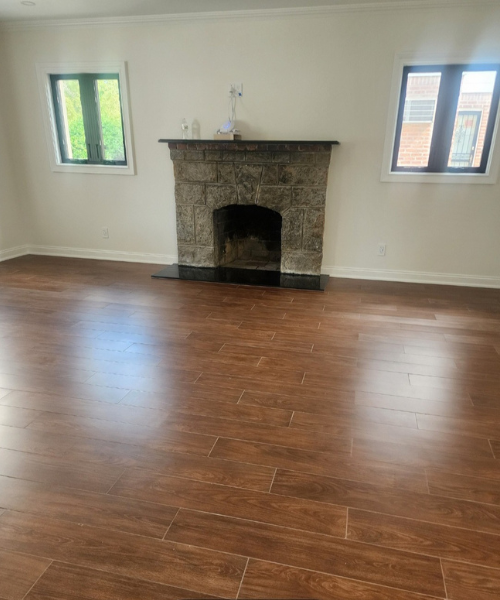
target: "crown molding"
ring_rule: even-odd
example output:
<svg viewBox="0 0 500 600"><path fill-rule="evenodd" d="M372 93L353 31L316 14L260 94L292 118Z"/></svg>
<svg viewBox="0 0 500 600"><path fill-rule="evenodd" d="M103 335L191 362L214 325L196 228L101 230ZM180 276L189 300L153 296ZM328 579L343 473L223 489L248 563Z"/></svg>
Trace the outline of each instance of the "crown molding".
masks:
<svg viewBox="0 0 500 600"><path fill-rule="evenodd" d="M377 2L305 7L299 8L292 8L228 11L149 15L84 18L22 21L8 21L0 22L0 31L18 31L40 29L65 28L89 28L111 26L157 25L176 22L257 19L263 19L302 16L321 16L357 12L403 10L442 9L467 8L475 10L480 7L500 7L499 0L475 0L473 7L470 0L395 0Z"/></svg>

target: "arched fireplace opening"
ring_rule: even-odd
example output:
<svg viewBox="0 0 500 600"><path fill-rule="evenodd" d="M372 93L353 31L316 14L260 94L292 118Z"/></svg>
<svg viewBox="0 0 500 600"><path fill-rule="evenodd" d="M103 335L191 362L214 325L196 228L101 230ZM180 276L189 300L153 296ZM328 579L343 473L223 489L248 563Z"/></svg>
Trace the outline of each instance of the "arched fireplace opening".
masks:
<svg viewBox="0 0 500 600"><path fill-rule="evenodd" d="M261 206L253 205L229 205L214 211L215 257L216 266L221 266L237 268L280 271L281 255L281 240L282 218L278 212Z"/></svg>

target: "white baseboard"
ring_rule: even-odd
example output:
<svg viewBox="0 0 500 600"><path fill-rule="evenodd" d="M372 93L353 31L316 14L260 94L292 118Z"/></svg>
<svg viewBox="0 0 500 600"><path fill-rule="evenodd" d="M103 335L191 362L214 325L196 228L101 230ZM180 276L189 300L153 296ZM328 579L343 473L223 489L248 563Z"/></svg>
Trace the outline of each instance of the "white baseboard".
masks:
<svg viewBox="0 0 500 600"><path fill-rule="evenodd" d="M350 267L323 266L322 272L333 277L355 279L385 281L462 286L500 289L500 277L412 271L374 269ZM23 245L0 251L0 262L28 254L101 260L169 265L177 262L177 255L143 253L53 246L29 245Z"/></svg>
<svg viewBox="0 0 500 600"><path fill-rule="evenodd" d="M170 255L107 250L97 250L93 249L51 246L37 246L29 246L29 254L38 255L92 259L114 261L160 264L171 264L177 261L177 255Z"/></svg>
<svg viewBox="0 0 500 600"><path fill-rule="evenodd" d="M29 245L22 245L3 250L0 250L0 262L8 260L29 254Z"/></svg>
<svg viewBox="0 0 500 600"><path fill-rule="evenodd" d="M488 288L500 288L500 277L480 276L460 274L440 273L412 271L372 269L351 267L328 267L326 266L322 268L322 272L332 277L356 279L386 281L430 284Z"/></svg>

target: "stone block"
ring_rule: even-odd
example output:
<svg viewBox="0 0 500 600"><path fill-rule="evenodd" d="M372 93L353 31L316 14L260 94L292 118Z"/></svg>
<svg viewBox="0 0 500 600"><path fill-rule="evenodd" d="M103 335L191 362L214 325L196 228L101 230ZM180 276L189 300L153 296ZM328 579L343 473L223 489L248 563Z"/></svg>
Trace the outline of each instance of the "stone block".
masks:
<svg viewBox="0 0 500 600"><path fill-rule="evenodd" d="M330 165L331 155L331 151L327 152L320 152L316 153L316 164L319 166L324 166L328 167Z"/></svg>
<svg viewBox="0 0 500 600"><path fill-rule="evenodd" d="M172 161L180 160L184 160L184 151L175 149L174 149L170 151L170 157Z"/></svg>
<svg viewBox="0 0 500 600"><path fill-rule="evenodd" d="M236 184L240 184L248 182L259 184L263 168L263 167L259 165L235 165Z"/></svg>
<svg viewBox="0 0 500 600"><path fill-rule="evenodd" d="M184 160L189 161L204 161L205 159L204 153L203 151L195 150L188 150L184 152Z"/></svg>
<svg viewBox="0 0 500 600"><path fill-rule="evenodd" d="M321 275L322 252L308 252L301 250L287 250L282 252L281 265L281 271L285 273L289 273L315 275Z"/></svg>
<svg viewBox="0 0 500 600"><path fill-rule="evenodd" d="M324 206L326 202L326 187L321 187L317 188L311 187L294 187L292 190L292 206Z"/></svg>
<svg viewBox="0 0 500 600"><path fill-rule="evenodd" d="M289 250L300 250L302 247L302 239L303 227L304 209L290 208L283 215L281 237L282 251Z"/></svg>
<svg viewBox="0 0 500 600"><path fill-rule="evenodd" d="M187 205L178 205L176 207L176 214L177 236L178 243L192 243L195 241L194 228L194 215L193 206Z"/></svg>
<svg viewBox="0 0 500 600"><path fill-rule="evenodd" d="M218 171L218 182L224 184L235 184L235 172L233 163L221 163L217 165Z"/></svg>
<svg viewBox="0 0 500 600"><path fill-rule="evenodd" d="M258 193L257 204L275 211L281 214L291 206L291 187L287 186L261 186Z"/></svg>
<svg viewBox="0 0 500 600"><path fill-rule="evenodd" d="M245 160L245 155L246 153L242 151L224 151L222 155L222 160L225 162L244 162Z"/></svg>
<svg viewBox="0 0 500 600"><path fill-rule="evenodd" d="M254 185L246 181L245 183L237 185L238 204L243 205L249 205L256 204L257 189L257 185Z"/></svg>
<svg viewBox="0 0 500 600"><path fill-rule="evenodd" d="M297 147L297 151L310 152L331 152L331 147L332 147L330 143L325 142L321 144L317 143L300 143Z"/></svg>
<svg viewBox="0 0 500 600"><path fill-rule="evenodd" d="M178 244L178 264L199 267L215 267L214 256L214 248L202 246L184 245Z"/></svg>
<svg viewBox="0 0 500 600"><path fill-rule="evenodd" d="M278 185L278 165L264 165L263 168L261 180L262 185Z"/></svg>
<svg viewBox="0 0 500 600"><path fill-rule="evenodd" d="M327 183L328 171L326 167L299 165L280 165L279 170L279 183L283 185L312 186L322 186L326 187Z"/></svg>
<svg viewBox="0 0 500 600"><path fill-rule="evenodd" d="M277 152L273 153L273 162L276 163L289 163L290 161L290 153L288 152Z"/></svg>
<svg viewBox="0 0 500 600"><path fill-rule="evenodd" d="M196 244L202 246L210 246L214 244L214 232L213 209L207 206L194 206L195 230L195 234Z"/></svg>
<svg viewBox="0 0 500 600"><path fill-rule="evenodd" d="M317 153L293 152L291 154L291 158L290 162L293 164L316 164L316 159Z"/></svg>
<svg viewBox="0 0 500 600"><path fill-rule="evenodd" d="M175 186L175 199L177 204L188 205L201 204L205 204L205 186L202 184L176 183Z"/></svg>
<svg viewBox="0 0 500 600"><path fill-rule="evenodd" d="M210 161L218 161L222 160L222 153L221 151L213 150L208 150L206 151L205 152L205 160Z"/></svg>
<svg viewBox="0 0 500 600"><path fill-rule="evenodd" d="M258 165L235 165L235 171L238 196L238 204L255 204L257 192L261 179L262 171L263 167Z"/></svg>
<svg viewBox="0 0 500 600"><path fill-rule="evenodd" d="M206 185L206 204L213 210L221 208L228 205L237 204L237 200L236 185Z"/></svg>
<svg viewBox="0 0 500 600"><path fill-rule="evenodd" d="M303 240L303 249L309 251L322 252L323 240L323 235L325 220L325 208L306 208L304 215Z"/></svg>
<svg viewBox="0 0 500 600"><path fill-rule="evenodd" d="M246 152L246 163L267 163L272 162L272 154L269 152Z"/></svg>
<svg viewBox="0 0 500 600"><path fill-rule="evenodd" d="M174 161L174 174L176 182L202 182L215 183L217 180L217 163L178 161Z"/></svg>

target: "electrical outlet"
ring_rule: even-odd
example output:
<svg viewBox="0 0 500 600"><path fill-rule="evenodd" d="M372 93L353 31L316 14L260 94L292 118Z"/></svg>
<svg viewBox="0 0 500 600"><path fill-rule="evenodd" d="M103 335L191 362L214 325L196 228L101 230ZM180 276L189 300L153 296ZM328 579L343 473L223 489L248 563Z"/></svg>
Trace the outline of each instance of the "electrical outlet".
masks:
<svg viewBox="0 0 500 600"><path fill-rule="evenodd" d="M107 227L103 227L102 230L102 238L107 239L109 238L109 229Z"/></svg>
<svg viewBox="0 0 500 600"><path fill-rule="evenodd" d="M230 84L230 88L229 91L230 95L234 95L238 97L242 97L243 95L243 83L239 82L240 83L234 83Z"/></svg>
<svg viewBox="0 0 500 600"><path fill-rule="evenodd" d="M378 246L378 255L381 256L385 256L386 254L386 244L384 243L379 243Z"/></svg>

